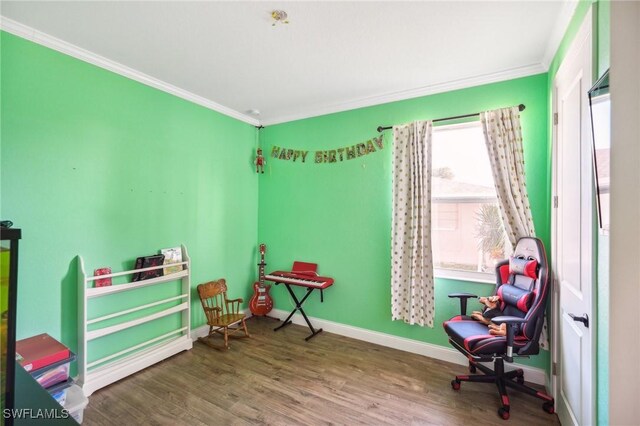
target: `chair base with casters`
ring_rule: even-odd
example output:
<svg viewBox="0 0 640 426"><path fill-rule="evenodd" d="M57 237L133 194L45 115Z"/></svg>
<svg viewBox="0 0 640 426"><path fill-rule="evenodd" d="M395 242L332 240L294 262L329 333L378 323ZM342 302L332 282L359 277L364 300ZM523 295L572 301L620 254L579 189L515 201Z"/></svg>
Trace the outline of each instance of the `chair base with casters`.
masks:
<svg viewBox="0 0 640 426"><path fill-rule="evenodd" d="M491 383L496 384L500 397L499 416L505 420L509 419L511 407L507 387L543 400L542 409L548 413L554 414L554 399L549 395L524 384L524 370L505 371L505 362L512 363L515 357L528 357L539 352L538 340L542 330L549 287L549 275L546 257L541 241L535 238L527 237L519 240L512 258L496 264L496 288L493 295L498 296L501 314L491 319L491 323L501 327L500 331L484 323L466 315L468 299L478 296L466 293L449 294L449 298L459 298L461 314L443 324L451 345L466 356L469 361L469 375L457 375L450 383L454 390L460 390L461 382ZM482 363L493 362L493 370ZM478 371L483 374L474 374Z"/></svg>
<svg viewBox="0 0 640 426"><path fill-rule="evenodd" d="M227 288L225 279L217 280L198 285L197 289L205 314L209 328L207 336L198 338L199 341L215 349L221 350L225 350L229 348L229 337L241 337L239 338L251 337L246 326L246 315L238 310L244 299L227 299ZM215 345L211 342L211 338L217 334L222 335L224 340L224 346ZM244 332L243 336L233 336L239 332Z"/></svg>
<svg viewBox="0 0 640 426"><path fill-rule="evenodd" d="M509 419L510 415L510 402L507 389L509 387L521 392L531 395L544 401L542 407L545 412L552 414L555 412L554 405L554 399L545 393L537 390L524 384L524 372L521 368L505 372L504 365L504 359L500 357L493 359L475 358L469 357L469 375L456 375L451 384L453 390L460 390L462 382L491 383L495 383L499 391L501 405L498 409L498 415L505 420ZM480 362L490 362L494 361L494 368L491 369ZM465 350L458 347L455 343L450 341L454 347L467 355ZM473 374L479 370L484 374Z"/></svg>

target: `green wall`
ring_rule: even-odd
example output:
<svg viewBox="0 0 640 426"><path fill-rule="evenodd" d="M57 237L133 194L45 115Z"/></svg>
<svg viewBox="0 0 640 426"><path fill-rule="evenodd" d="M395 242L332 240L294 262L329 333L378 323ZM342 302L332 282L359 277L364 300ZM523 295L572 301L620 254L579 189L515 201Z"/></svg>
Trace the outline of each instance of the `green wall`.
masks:
<svg viewBox="0 0 640 426"><path fill-rule="evenodd" d="M391 173L392 134L386 132L384 150L351 160L330 164L314 164L313 157L315 150L335 149L365 141L377 135L376 126L399 124L416 120L452 116L524 103L527 107L522 116L527 182L536 230L545 243L549 243L547 136L548 118L547 75L542 74L524 78L334 114L267 127L261 131L261 142L268 156L273 146L310 151L305 164L269 158L265 174L260 176L259 207L259 241L267 244L269 269L290 269L293 259L319 263L319 273L334 277L337 283L326 292L324 304L320 304L319 297L312 297L306 306L309 315L349 325L449 347L440 323L458 313L457 302L446 297L449 292L467 291L482 295L491 293L491 285L440 279L436 280L436 324L434 328L410 326L400 321L391 321L390 296ZM290 310L289 299L283 288L273 288L277 309ZM546 370L548 365L548 351L525 362Z"/></svg>
<svg viewBox="0 0 640 426"><path fill-rule="evenodd" d="M3 32L1 38L2 129L1 134L1 216L24 230L20 253L17 331L18 339L45 331L76 349L77 284L75 256L82 255L89 273L100 266L110 266L116 271L132 268L135 257L155 253L158 249L186 244L192 259L192 287L207 280L226 277L231 287L231 295L247 297L255 275L258 198L258 182L252 163L256 141L254 127L118 75ZM192 324L196 326L205 323L197 297L192 293ZM168 318L137 330L153 334L176 319ZM146 289L133 295L133 302L149 299L151 293ZM113 343L104 339L102 350Z"/></svg>
<svg viewBox="0 0 640 426"><path fill-rule="evenodd" d="M597 13L597 77L602 76L610 66L610 1L606 0L601 0L596 3Z"/></svg>

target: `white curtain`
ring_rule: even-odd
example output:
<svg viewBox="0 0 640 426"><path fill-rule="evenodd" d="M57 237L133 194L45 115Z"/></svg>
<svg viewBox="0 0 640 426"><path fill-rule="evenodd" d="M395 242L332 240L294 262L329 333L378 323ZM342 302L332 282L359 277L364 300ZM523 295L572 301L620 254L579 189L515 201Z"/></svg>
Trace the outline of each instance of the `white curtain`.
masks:
<svg viewBox="0 0 640 426"><path fill-rule="evenodd" d="M513 248L519 238L527 236L534 237L535 233L525 181L524 160L519 109L517 106L484 112L480 116L490 160L497 194L499 207L506 233Z"/></svg>
<svg viewBox="0 0 640 426"><path fill-rule="evenodd" d="M519 108L518 106L484 112L480 114L486 143L492 168L501 215L505 229L513 249L518 239L527 236L535 236L535 232L525 180L524 161ZM549 350L547 319L545 314L543 328L539 341L541 348Z"/></svg>
<svg viewBox="0 0 640 426"><path fill-rule="evenodd" d="M431 189L432 121L419 121L406 125L394 126L393 184L392 255L392 320L402 320L409 324L433 327L435 314L434 289L431 238Z"/></svg>

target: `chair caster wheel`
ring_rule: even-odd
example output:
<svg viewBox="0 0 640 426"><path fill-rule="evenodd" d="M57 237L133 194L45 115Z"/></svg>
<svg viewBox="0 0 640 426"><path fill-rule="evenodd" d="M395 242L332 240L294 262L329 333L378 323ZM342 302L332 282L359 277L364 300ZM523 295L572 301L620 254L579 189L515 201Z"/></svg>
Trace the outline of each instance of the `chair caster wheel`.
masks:
<svg viewBox="0 0 640 426"><path fill-rule="evenodd" d="M473 374L476 373L477 369L476 366L470 363L469 366L469 372Z"/></svg>
<svg viewBox="0 0 640 426"><path fill-rule="evenodd" d="M460 389L461 385L460 381L459 381L455 379L451 381L451 385L453 390L457 390L456 391Z"/></svg>
<svg viewBox="0 0 640 426"><path fill-rule="evenodd" d="M544 411L550 414L554 414L555 413L554 404L552 401L548 401L543 403L542 407Z"/></svg>
<svg viewBox="0 0 640 426"><path fill-rule="evenodd" d="M499 408L498 411L498 415L504 420L508 420L510 417L510 412L506 409L502 408Z"/></svg>

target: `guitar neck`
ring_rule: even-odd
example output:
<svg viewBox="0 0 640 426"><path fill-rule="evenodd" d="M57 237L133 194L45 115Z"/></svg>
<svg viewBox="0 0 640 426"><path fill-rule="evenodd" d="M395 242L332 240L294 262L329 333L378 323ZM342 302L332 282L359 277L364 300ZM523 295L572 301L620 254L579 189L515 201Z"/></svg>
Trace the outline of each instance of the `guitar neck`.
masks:
<svg viewBox="0 0 640 426"><path fill-rule="evenodd" d="M265 276L265 268L266 264L264 260L264 254L262 251L261 256L261 261L259 265L259 284L261 287L264 286Z"/></svg>

